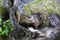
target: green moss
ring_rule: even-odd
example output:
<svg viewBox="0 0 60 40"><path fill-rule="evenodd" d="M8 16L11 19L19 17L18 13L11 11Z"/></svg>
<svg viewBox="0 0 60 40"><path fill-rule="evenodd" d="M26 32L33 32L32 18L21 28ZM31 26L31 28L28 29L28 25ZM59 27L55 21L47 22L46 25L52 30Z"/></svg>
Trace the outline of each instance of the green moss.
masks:
<svg viewBox="0 0 60 40"><path fill-rule="evenodd" d="M45 26L49 26L49 22L44 20L43 21L43 25Z"/></svg>
<svg viewBox="0 0 60 40"><path fill-rule="evenodd" d="M5 14L9 14L8 13L7 9L2 6L0 6L0 18L3 18L7 15Z"/></svg>
<svg viewBox="0 0 60 40"><path fill-rule="evenodd" d="M27 11L27 13L31 13L29 12L33 13L40 12L45 19L49 14L49 12L54 12L58 14L59 16L60 14L60 3L56 0L33 0L33 1L28 3L24 6L25 8L25 11ZM27 7L25 7L25 6L26 6Z"/></svg>
<svg viewBox="0 0 60 40"><path fill-rule="evenodd" d="M34 0L33 3L36 4L40 2L42 0Z"/></svg>
<svg viewBox="0 0 60 40"><path fill-rule="evenodd" d="M0 13L1 13L5 12L5 8L2 6L0 6Z"/></svg>
<svg viewBox="0 0 60 40"><path fill-rule="evenodd" d="M2 32L2 28L0 26L0 32Z"/></svg>
<svg viewBox="0 0 60 40"><path fill-rule="evenodd" d="M24 7L25 7L25 11L27 11L27 13L30 13L31 12L31 15L32 13L40 12L41 13L41 17L42 17L43 25L48 26L49 25L49 22L48 21L45 21L46 19L49 16L49 14L57 14L60 15L60 3L57 0L33 0L32 2L27 3ZM26 7L25 7L26 6Z"/></svg>
<svg viewBox="0 0 60 40"><path fill-rule="evenodd" d="M24 10L28 13L26 14L30 14L30 11L27 6L24 6Z"/></svg>
<svg viewBox="0 0 60 40"><path fill-rule="evenodd" d="M0 7L2 4L2 0L0 0Z"/></svg>

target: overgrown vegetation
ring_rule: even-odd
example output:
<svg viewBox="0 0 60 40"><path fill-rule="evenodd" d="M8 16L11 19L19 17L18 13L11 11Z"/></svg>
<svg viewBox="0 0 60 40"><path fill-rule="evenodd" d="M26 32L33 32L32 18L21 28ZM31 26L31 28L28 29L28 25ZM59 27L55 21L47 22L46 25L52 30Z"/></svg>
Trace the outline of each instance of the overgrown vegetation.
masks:
<svg viewBox="0 0 60 40"><path fill-rule="evenodd" d="M2 21L2 18L0 18L0 37L1 39L2 40L4 39L2 38L1 37L4 36L9 36L9 32L13 30L13 28L11 24L10 25L10 20L9 19L5 21Z"/></svg>
<svg viewBox="0 0 60 40"><path fill-rule="evenodd" d="M12 24L11 26L10 24L10 20L9 19L5 21L2 21L1 17L0 20L0 35L6 35L7 36L9 32L9 31L13 30Z"/></svg>

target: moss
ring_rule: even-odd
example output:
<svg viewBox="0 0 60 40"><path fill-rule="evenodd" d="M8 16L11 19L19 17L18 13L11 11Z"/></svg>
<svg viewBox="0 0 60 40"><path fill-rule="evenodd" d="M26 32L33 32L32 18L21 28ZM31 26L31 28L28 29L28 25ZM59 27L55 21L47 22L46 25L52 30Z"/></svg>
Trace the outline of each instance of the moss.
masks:
<svg viewBox="0 0 60 40"><path fill-rule="evenodd" d="M33 3L36 4L40 2L42 0L34 0Z"/></svg>
<svg viewBox="0 0 60 40"><path fill-rule="evenodd" d="M4 21L8 19L9 17L9 10L6 10L8 9L3 7L3 6L0 6L0 19L1 17L3 21L4 19ZM8 17L7 18L7 16L8 16Z"/></svg>
<svg viewBox="0 0 60 40"><path fill-rule="evenodd" d="M49 26L49 22L44 21L43 23L45 26Z"/></svg>
<svg viewBox="0 0 60 40"><path fill-rule="evenodd" d="M28 15L29 12L30 14L34 13L34 14L38 12L42 13L41 14L41 15L43 22L44 25L49 25L49 22L45 21L46 19L49 15L50 14L56 14L60 15L60 3L56 0L33 0L33 1L28 3L24 6L25 8L25 12L26 10ZM26 6L27 7L25 7L25 6Z"/></svg>
<svg viewBox="0 0 60 40"><path fill-rule="evenodd" d="M5 8L2 6L0 6L0 13L1 13L5 12Z"/></svg>
<svg viewBox="0 0 60 40"><path fill-rule="evenodd" d="M3 14L5 11L5 10L1 5L0 8L0 18L2 14L3 16Z"/></svg>
<svg viewBox="0 0 60 40"><path fill-rule="evenodd" d="M27 6L24 6L24 10L29 14L30 14L30 11Z"/></svg>
<svg viewBox="0 0 60 40"><path fill-rule="evenodd" d="M0 0L0 7L2 4L2 0Z"/></svg>
<svg viewBox="0 0 60 40"><path fill-rule="evenodd" d="M56 0L32 0L34 1L27 3L24 7L26 12L27 10L27 13L30 13L31 11L31 15L33 13L39 12L43 15L41 16L44 16L44 19L48 14L49 16L49 12L56 12L59 16L60 14L60 3Z"/></svg>

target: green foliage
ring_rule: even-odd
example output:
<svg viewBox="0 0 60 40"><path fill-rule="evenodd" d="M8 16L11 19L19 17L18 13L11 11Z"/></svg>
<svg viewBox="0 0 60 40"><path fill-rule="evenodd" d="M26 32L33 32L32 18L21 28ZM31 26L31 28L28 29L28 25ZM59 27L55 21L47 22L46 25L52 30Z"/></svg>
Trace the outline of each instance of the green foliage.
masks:
<svg viewBox="0 0 60 40"><path fill-rule="evenodd" d="M1 17L0 19L0 35L4 35L8 36L9 32L13 30L12 24L11 26L10 24L10 20L9 19L5 21L2 21Z"/></svg>

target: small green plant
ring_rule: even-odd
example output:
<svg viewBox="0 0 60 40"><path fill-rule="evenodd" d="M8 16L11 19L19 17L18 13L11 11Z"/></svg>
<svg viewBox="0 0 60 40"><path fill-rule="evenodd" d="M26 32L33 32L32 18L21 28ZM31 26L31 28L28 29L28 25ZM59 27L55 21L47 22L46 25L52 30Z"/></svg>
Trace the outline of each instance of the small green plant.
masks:
<svg viewBox="0 0 60 40"><path fill-rule="evenodd" d="M10 20L9 19L5 21L2 21L1 17L0 19L0 35L3 35L8 36L9 32L13 30L12 24L11 26L10 24Z"/></svg>

